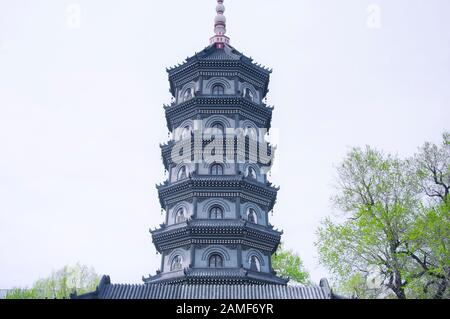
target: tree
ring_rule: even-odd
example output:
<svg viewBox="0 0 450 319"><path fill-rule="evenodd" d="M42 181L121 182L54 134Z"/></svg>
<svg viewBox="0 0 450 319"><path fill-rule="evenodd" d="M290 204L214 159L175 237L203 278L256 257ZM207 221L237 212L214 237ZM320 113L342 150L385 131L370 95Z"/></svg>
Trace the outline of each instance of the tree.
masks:
<svg viewBox="0 0 450 319"><path fill-rule="evenodd" d="M414 226L409 233L411 244L405 251L414 261L418 269L416 275L411 279L415 279L414 286L416 295L441 299L449 296L448 288L450 284L450 198L450 134L446 132L443 136L443 141L440 146L430 143L426 143L419 149L419 153L409 160L412 171L417 177L416 182L426 199L421 208L422 212L418 217Z"/></svg>
<svg viewBox="0 0 450 319"><path fill-rule="evenodd" d="M399 298L443 298L448 295L449 273L449 213L448 194L450 179L448 134L444 134L444 142L441 148L428 142L413 159L403 160L391 155L386 155L369 147L352 149L338 169L337 195L332 199L336 206L344 213L339 220L325 219L319 228L317 245L321 263L328 267L333 274L339 286L345 288L354 287L353 293L368 298L391 291ZM375 287L369 287L368 278L376 279L379 284Z"/></svg>
<svg viewBox="0 0 450 319"><path fill-rule="evenodd" d="M450 298L449 284L450 282L450 252L449 248L450 228L450 219L449 215L450 207L447 203L443 203L434 207L426 209L423 215L419 216L414 225L408 233L409 239L411 242L404 253L411 257L413 261L413 270L409 274L410 278L409 287L411 291L411 296L418 298L423 298L446 299Z"/></svg>
<svg viewBox="0 0 450 319"><path fill-rule="evenodd" d="M347 280L340 282L337 290L345 296L360 299L374 299L382 295L382 291L379 286L376 286L375 278L370 278L366 275L362 273L356 273L350 276L349 276ZM369 286L371 285L367 284L373 280L374 286Z"/></svg>
<svg viewBox="0 0 450 319"><path fill-rule="evenodd" d="M277 274L283 277L287 277L296 282L303 284L308 284L310 276L307 270L305 270L301 257L297 254L290 250L285 250L282 244L280 244L276 253L272 257L272 265L273 269L277 272Z"/></svg>
<svg viewBox="0 0 450 319"><path fill-rule="evenodd" d="M401 173L405 170L404 164L396 158L387 156L368 147L364 150L356 148L349 153L347 158L338 170L339 179L338 184L339 193L334 199L335 205L351 216L343 222L336 225L329 217L324 221L318 231L319 239L318 244L320 261L330 268L334 275L344 280L349 280L354 273L361 273L363 277L368 277L371 268L375 266L383 277L383 284L393 290L399 298L405 298L404 286L405 282L401 271L405 261L398 253L402 237L412 219L406 214L415 201L407 176Z"/></svg>
<svg viewBox="0 0 450 319"><path fill-rule="evenodd" d="M75 266L66 266L57 271L53 271L51 275L47 278L36 281L31 289L24 289L16 288L6 295L6 299L62 299L69 298L71 293L76 292L79 294L90 292L95 290L98 285L101 277L95 273L94 269L77 263Z"/></svg>
<svg viewBox="0 0 450 319"><path fill-rule="evenodd" d="M39 299L38 297L38 293L36 289L27 289L15 288L10 291L9 291L5 297L5 299Z"/></svg>
<svg viewBox="0 0 450 319"><path fill-rule="evenodd" d="M425 143L424 146L419 149L419 153L414 156L409 162L418 178L417 181L422 192L432 200L432 202L440 204L448 202L450 189L450 133L444 133L442 145L439 146L432 143Z"/></svg>

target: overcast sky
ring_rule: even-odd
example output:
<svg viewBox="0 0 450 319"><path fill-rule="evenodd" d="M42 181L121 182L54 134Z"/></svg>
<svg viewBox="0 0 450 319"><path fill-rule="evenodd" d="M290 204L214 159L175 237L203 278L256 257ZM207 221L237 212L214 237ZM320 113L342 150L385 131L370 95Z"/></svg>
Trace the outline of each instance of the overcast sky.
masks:
<svg viewBox="0 0 450 319"><path fill-rule="evenodd" d="M65 265L78 262L95 267L98 273L111 275L113 282L140 283L142 275L154 274L160 264L147 229L157 227L163 220L155 186L165 179L159 145L168 140L162 104L170 102L166 69L205 47L213 33L215 0L182 1L114 0L0 0L0 288L31 285L34 281ZM275 107L273 126L279 133L278 166L271 179L281 188L271 223L285 231L283 239L287 247L300 253L315 282L329 274L317 264L317 254L313 243L319 221L334 212L329 200L333 192L334 168L352 146L372 145L401 156L411 156L424 141L440 142L442 131L450 129L450 0L291 0L226 0L229 37L236 48L274 70L267 102Z"/></svg>

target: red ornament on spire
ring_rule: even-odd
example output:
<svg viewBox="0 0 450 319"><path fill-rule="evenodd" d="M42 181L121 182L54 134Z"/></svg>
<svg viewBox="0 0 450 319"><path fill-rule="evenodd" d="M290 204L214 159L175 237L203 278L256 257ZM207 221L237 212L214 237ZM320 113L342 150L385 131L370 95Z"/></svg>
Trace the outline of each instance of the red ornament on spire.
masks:
<svg viewBox="0 0 450 319"><path fill-rule="evenodd" d="M226 17L224 16L225 8L224 4L224 0L217 0L217 4L216 9L217 14L214 20L214 29L215 35L210 39L210 43L212 44L216 44L217 49L218 48L224 48L225 44L229 44L230 42L230 38L225 35L226 33Z"/></svg>

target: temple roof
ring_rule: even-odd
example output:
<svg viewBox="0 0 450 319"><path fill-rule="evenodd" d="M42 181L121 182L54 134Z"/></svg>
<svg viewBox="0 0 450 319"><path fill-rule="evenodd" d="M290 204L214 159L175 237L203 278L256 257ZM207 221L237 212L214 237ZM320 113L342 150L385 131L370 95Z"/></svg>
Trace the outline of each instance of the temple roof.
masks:
<svg viewBox="0 0 450 319"><path fill-rule="evenodd" d="M159 284L172 285L182 285L186 284L195 285L249 285L286 285L290 279L286 278L282 278L270 273L257 272L242 268L223 268L219 269L215 268L186 268L179 271L169 272L161 272L154 276L150 276L149 278L143 278L144 282L149 285Z"/></svg>
<svg viewBox="0 0 450 319"><path fill-rule="evenodd" d="M320 286L294 286L272 285L231 285L227 284L217 285L190 285L186 284L174 285L149 284L135 285L111 284L109 276L104 276L99 286L95 292L81 296L73 295L72 299L149 299L160 300L164 299L187 300L209 300L213 299L236 300L249 300L260 299L264 300L303 299L334 299L340 297L333 294L326 280L322 280Z"/></svg>
<svg viewBox="0 0 450 319"><path fill-rule="evenodd" d="M182 124L186 119L190 119L197 114L205 115L207 116L211 114L211 110L215 110L217 115L221 113L229 116L230 113L240 113L245 118L254 121L258 127L263 127L270 129L271 125L272 115L274 108L263 103L259 104L250 101L243 97L233 96L223 96L219 97L215 96L197 96L185 102L177 103L173 103L170 105L164 105L164 107L166 116L167 126L171 132L178 126Z"/></svg>
<svg viewBox="0 0 450 319"><path fill-rule="evenodd" d="M274 253L278 247L282 233L277 230L273 230L273 228L255 224L242 220L197 220L193 219L179 224L167 226L162 225L162 228L152 231L153 242L158 252L173 248L185 244L219 244L225 241L230 244L242 244L262 250L268 251Z"/></svg>
<svg viewBox="0 0 450 319"><path fill-rule="evenodd" d="M207 196L226 197L233 197L240 196L259 204L267 206L268 211L272 210L276 202L278 192L280 188L275 186L270 183L263 184L255 181L250 178L242 176L228 176L192 176L187 179L173 183L166 182L161 185L157 185L161 207L164 209L167 206L179 201L180 196L191 197L195 194L199 197Z"/></svg>
<svg viewBox="0 0 450 319"><path fill-rule="evenodd" d="M235 49L229 45L225 45L224 49L218 49L212 50L211 48L216 46L213 45L209 47L208 47L204 50L201 53L197 54L197 58L207 60L239 60L246 57Z"/></svg>
<svg viewBox="0 0 450 319"><path fill-rule="evenodd" d="M193 76L204 75L209 75L213 72L221 71L228 74L231 73L241 74L244 78L262 87L263 89L263 96L267 95L270 75L272 70L254 62L252 58L246 56L228 44L224 44L224 48L218 48L216 45L212 44L200 52L195 54L191 57L188 57L183 63L167 69L169 75L170 89L172 95L175 95L175 87L191 80Z"/></svg>
<svg viewBox="0 0 450 319"><path fill-rule="evenodd" d="M223 49L218 48L213 44L207 47L200 52L195 54L191 57L186 58L185 62L183 63L167 69L169 75L175 74L192 63L199 61L240 61L256 68L260 71L268 75L268 74L272 73L272 70L253 62L253 59L244 55L229 44L225 44Z"/></svg>

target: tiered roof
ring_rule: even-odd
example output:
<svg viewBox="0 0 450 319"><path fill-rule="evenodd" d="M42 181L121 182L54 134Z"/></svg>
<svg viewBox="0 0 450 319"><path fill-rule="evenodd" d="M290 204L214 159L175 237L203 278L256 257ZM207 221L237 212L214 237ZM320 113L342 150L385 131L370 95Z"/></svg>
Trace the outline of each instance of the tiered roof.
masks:
<svg viewBox="0 0 450 319"><path fill-rule="evenodd" d="M85 299L149 299L160 300L164 299L185 300L266 300L307 299L336 299L343 298L332 293L327 280L322 280L319 286L306 286L300 285L296 286L282 285L232 285L228 284L208 285L190 285L186 284L172 285L158 284L136 285L131 285L111 284L109 276L104 276L97 290L92 293L80 296L72 296L72 298Z"/></svg>
<svg viewBox="0 0 450 319"><path fill-rule="evenodd" d="M268 88L270 76L272 70L265 67L260 64L254 62L252 58L246 56L238 51L229 44L225 44L223 49L222 49L213 44L193 56L186 59L183 63L167 69L169 76L170 88L172 95L175 95L175 88L182 83L186 83L194 77L201 75L209 76L213 75L222 76L231 76L236 75L246 81L253 84L258 87L263 87L263 97L268 93Z"/></svg>

